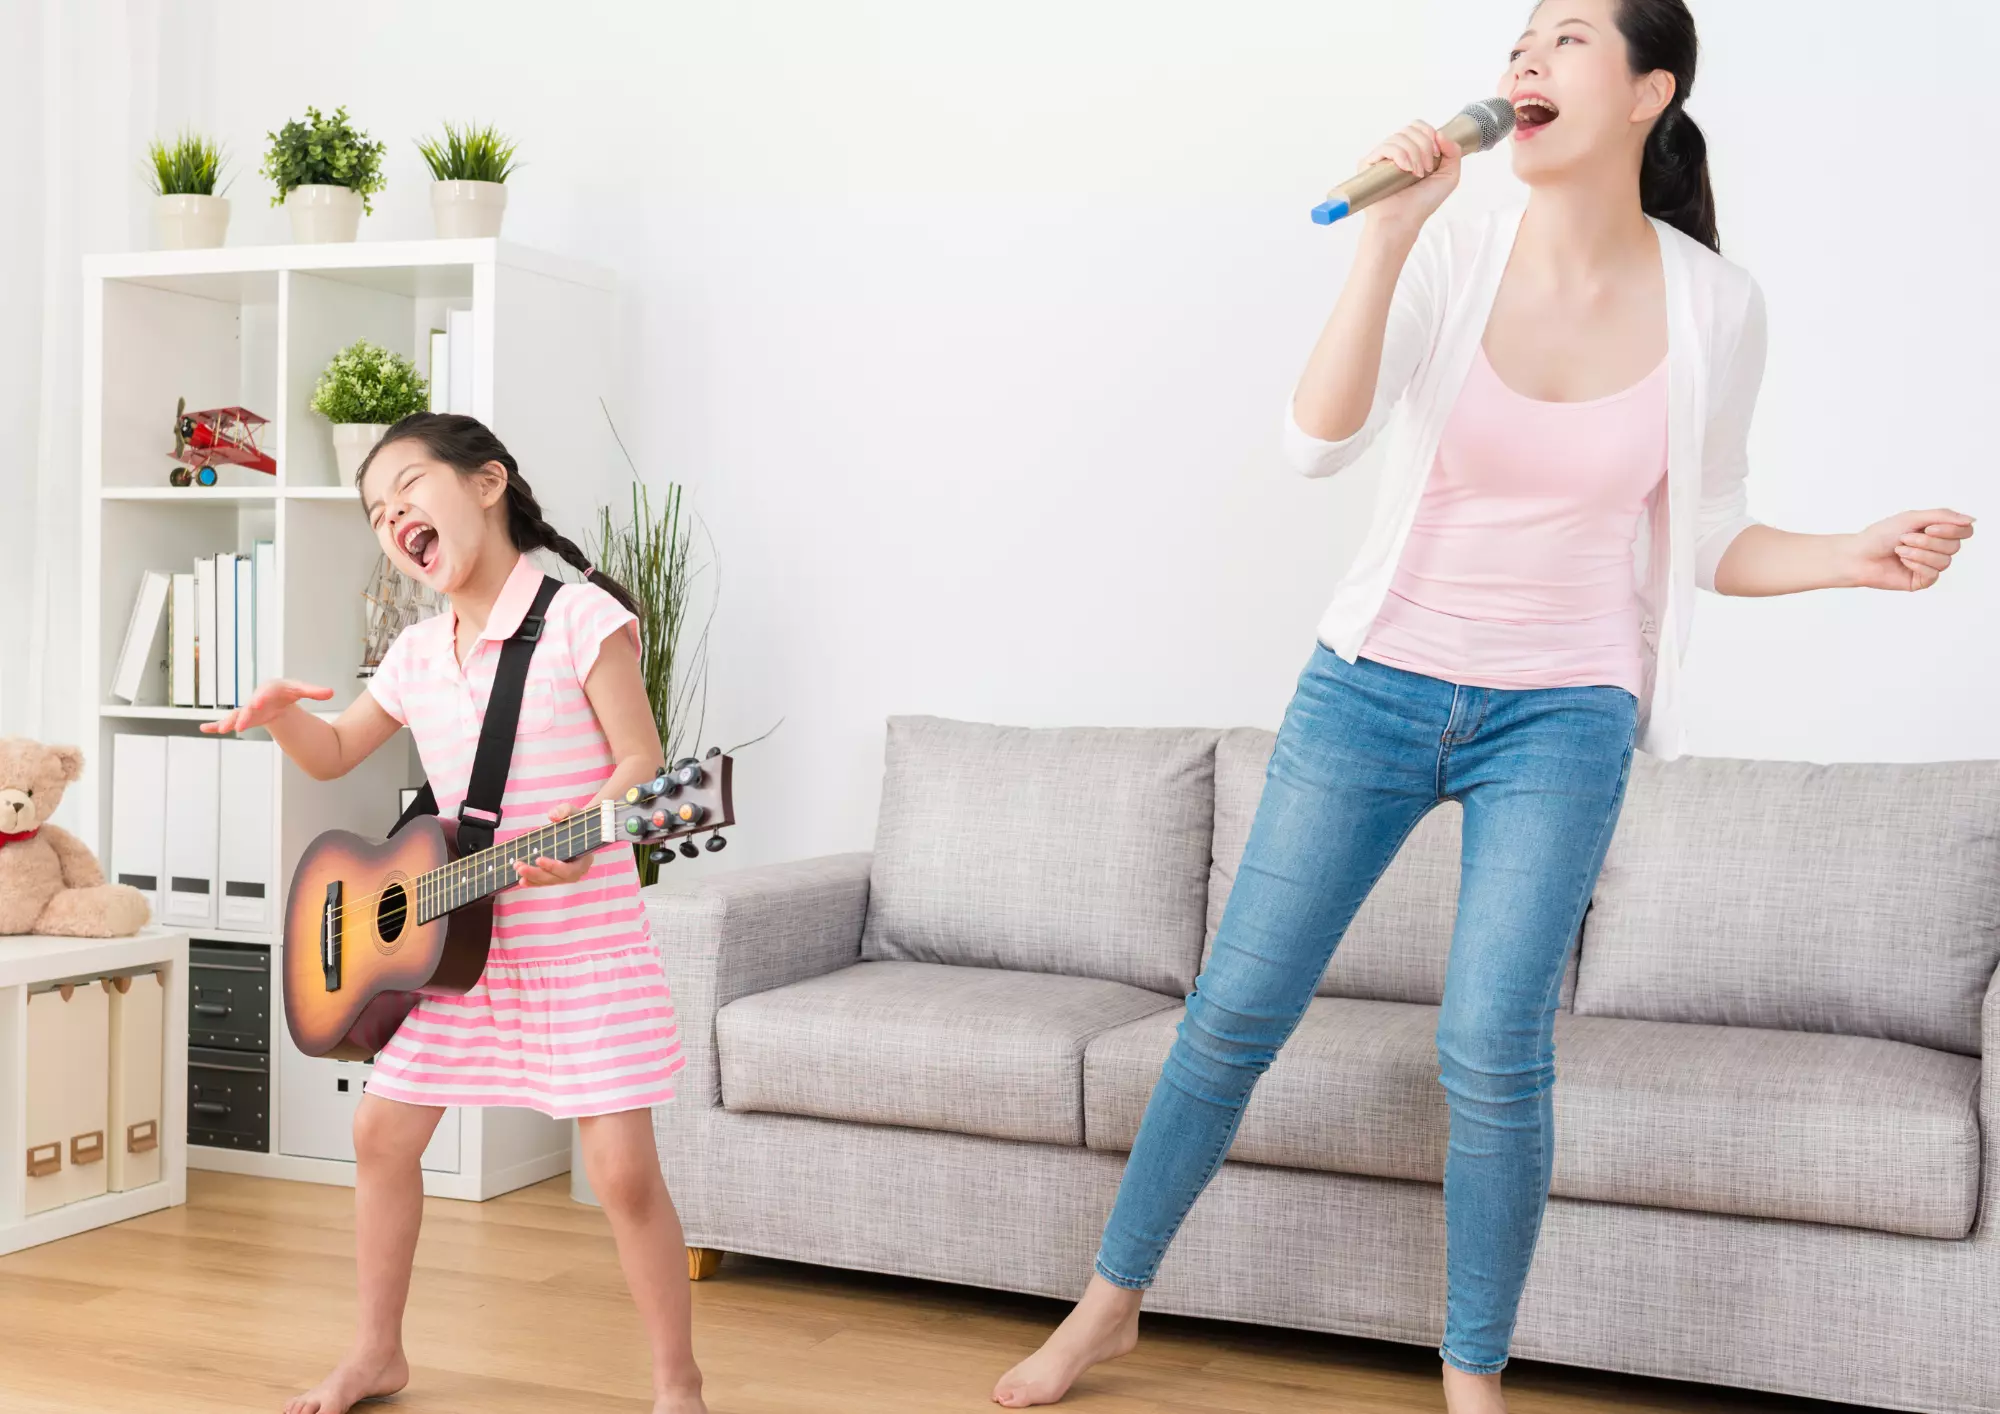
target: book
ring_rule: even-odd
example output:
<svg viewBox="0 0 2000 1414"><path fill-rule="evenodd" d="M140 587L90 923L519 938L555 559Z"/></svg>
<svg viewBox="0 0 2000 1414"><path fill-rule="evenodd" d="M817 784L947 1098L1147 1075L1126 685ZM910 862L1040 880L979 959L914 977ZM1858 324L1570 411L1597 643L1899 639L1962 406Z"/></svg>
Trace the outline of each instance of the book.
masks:
<svg viewBox="0 0 2000 1414"><path fill-rule="evenodd" d="M474 318L472 310L447 310L448 359L450 387L448 412L476 416L474 406Z"/></svg>
<svg viewBox="0 0 2000 1414"><path fill-rule="evenodd" d="M172 575L169 605L169 702L176 707L193 707L196 703L196 639L197 617L195 576L191 571Z"/></svg>
<svg viewBox="0 0 2000 1414"><path fill-rule="evenodd" d="M256 630L256 608L253 560L248 556L238 555L233 557L236 582L236 672L238 705L246 703L260 681L261 668L258 659L259 642Z"/></svg>
<svg viewBox="0 0 2000 1414"><path fill-rule="evenodd" d="M214 705L225 708L236 706L238 702L237 597L236 555L222 552L213 557L215 608L215 632L210 642L213 648L215 695Z"/></svg>
<svg viewBox="0 0 2000 1414"><path fill-rule="evenodd" d="M450 412L450 340L445 330L431 329L429 337L429 412Z"/></svg>
<svg viewBox="0 0 2000 1414"><path fill-rule="evenodd" d="M215 564L213 557L203 556L196 559L194 569L194 667L195 707L215 707L217 682L215 646L217 639Z"/></svg>
<svg viewBox="0 0 2000 1414"><path fill-rule="evenodd" d="M170 586L168 575L150 570L145 573L135 598L113 679L112 695L128 703L136 702L146 668L154 661L153 646L159 637Z"/></svg>
<svg viewBox="0 0 2000 1414"><path fill-rule="evenodd" d="M272 540L259 540L253 543L252 555L254 590L257 683L276 677L279 672L279 643L281 635L281 620L279 614L275 546Z"/></svg>

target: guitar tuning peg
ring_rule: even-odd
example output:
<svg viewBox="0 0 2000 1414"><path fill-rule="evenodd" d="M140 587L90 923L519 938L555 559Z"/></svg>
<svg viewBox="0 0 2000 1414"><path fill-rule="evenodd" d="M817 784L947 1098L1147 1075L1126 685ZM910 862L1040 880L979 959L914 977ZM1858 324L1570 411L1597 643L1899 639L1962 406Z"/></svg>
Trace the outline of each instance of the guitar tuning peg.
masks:
<svg viewBox="0 0 2000 1414"><path fill-rule="evenodd" d="M712 759L722 754L720 747L711 747L705 754L706 759Z"/></svg>
<svg viewBox="0 0 2000 1414"><path fill-rule="evenodd" d="M649 860L656 865L662 865L670 862L675 856L675 852L670 848L663 846L656 846L649 851Z"/></svg>
<svg viewBox="0 0 2000 1414"><path fill-rule="evenodd" d="M711 853L722 851L727 845L727 839L720 832L711 834L704 847Z"/></svg>
<svg viewBox="0 0 2000 1414"><path fill-rule="evenodd" d="M692 839L682 840L678 850L682 856L692 859L698 857L699 851Z"/></svg>

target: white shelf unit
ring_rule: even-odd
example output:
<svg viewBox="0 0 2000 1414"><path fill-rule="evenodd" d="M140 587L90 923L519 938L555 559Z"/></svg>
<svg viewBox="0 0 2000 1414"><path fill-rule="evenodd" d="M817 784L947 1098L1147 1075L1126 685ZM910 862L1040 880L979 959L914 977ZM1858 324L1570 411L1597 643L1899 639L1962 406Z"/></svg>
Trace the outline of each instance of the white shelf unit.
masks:
<svg viewBox="0 0 2000 1414"><path fill-rule="evenodd" d="M320 715L333 717L358 695L364 589L379 553L352 486L339 484L328 425L308 407L315 383L333 353L364 336L428 368L430 330L444 328L447 310L473 311L473 412L507 443L552 523L579 542L596 527L599 506L623 504L628 474L600 407L614 359L614 282L607 272L497 240L440 240L160 252L93 257L85 261L80 600L83 719L75 725L88 765L76 792L77 832L109 859L112 834L110 765L115 734L192 734L213 711L170 707L159 665L150 665L134 705L109 696L115 660L144 570L186 570L194 557L275 541L278 565L279 662L263 674L307 679L335 689ZM346 1117L358 1095L361 1068L302 1056L291 1046L281 1011L281 937L197 929L192 938L269 946L272 966L270 1153L190 1146L191 1166L318 1182L353 1182ZM569 1126L520 1109L449 1113L425 1162L427 1193L480 1200L566 1170L570 1159ZM422 779L406 734L340 780L320 783L286 761L274 784L272 853L282 886L310 838L329 828L380 836L397 815L397 791ZM172 414L183 396L190 410L239 404L269 419L260 443L277 461L276 476L223 466L215 488L169 486Z"/></svg>
<svg viewBox="0 0 2000 1414"><path fill-rule="evenodd" d="M104 940L32 936L4 938L0 947L0 1150L8 1159L0 1168L0 1255L185 1203L186 1135L187 979L188 935L150 927L136 937ZM160 1133L161 1177L156 1183L91 1197L24 1217L23 1153L27 1123L22 1082L29 1068L27 995L37 984L144 971L159 970L163 978L165 1013Z"/></svg>

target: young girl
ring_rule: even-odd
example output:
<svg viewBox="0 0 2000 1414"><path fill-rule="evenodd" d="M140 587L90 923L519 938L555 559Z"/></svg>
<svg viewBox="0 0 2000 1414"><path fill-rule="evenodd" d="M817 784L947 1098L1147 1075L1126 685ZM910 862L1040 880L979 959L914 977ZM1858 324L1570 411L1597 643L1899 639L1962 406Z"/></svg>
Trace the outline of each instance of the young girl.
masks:
<svg viewBox="0 0 2000 1414"><path fill-rule="evenodd" d="M606 849L568 863L546 858L516 865L523 886L496 895L492 947L483 979L465 996L424 996L380 1055L354 1118L359 1329L348 1355L318 1386L288 1402L285 1414L342 1414L360 1399L397 1392L409 1378L400 1332L423 1205L419 1160L446 1106L516 1105L579 1121L587 1174L610 1219L621 1263L651 1342L656 1414L706 1414L691 1344L690 1300L681 1226L661 1177L648 1108L669 1098L682 1061L666 980L648 936L630 849ZM471 417L418 413L389 428L356 479L368 521L394 565L448 598L450 610L402 632L362 695L331 724L298 707L300 698L328 699L329 688L275 680L203 730L230 733L261 726L314 779L339 777L409 725L444 817L461 805L501 646L519 627L544 576L526 551L551 550L587 577L556 592L530 664L497 835L503 839L622 792L652 775L664 758L642 679L634 604L622 587L591 570L580 549L549 526L513 458L487 428Z"/></svg>
<svg viewBox="0 0 2000 1414"><path fill-rule="evenodd" d="M1681 749L1680 665L1697 587L1746 598L1841 587L1913 592L1934 585L1972 532L1971 518L1946 509L1905 512L1849 535L1795 535L1745 515L1746 440L1766 354L1763 303L1749 274L1721 259L1703 137L1684 108L1696 71L1696 30L1683 0L1546 0L1513 44L1498 89L1517 109L1512 165L1531 192L1524 214L1429 223L1458 180L1459 150L1419 123L1372 152L1421 180L1368 211L1344 290L1296 387L1286 434L1294 463L1310 476L1337 472L1385 432L1387 459L1370 537L1334 598L1281 729L1257 816L1213 946L1137 1135L1085 1295L1040 1350L1000 1379L992 1399L1011 1409L1058 1402L1084 1370L1134 1348L1142 1299L1191 1208L1228 1153L1252 1089L1299 1022L1342 934L1417 822L1446 798L1462 802L1463 871L1436 1043L1451 1118L1443 1177L1445 1310L1441 1371L1450 1414L1494 1414L1552 1178L1554 1023L1564 972L1620 811L1634 746L1668 758Z"/></svg>

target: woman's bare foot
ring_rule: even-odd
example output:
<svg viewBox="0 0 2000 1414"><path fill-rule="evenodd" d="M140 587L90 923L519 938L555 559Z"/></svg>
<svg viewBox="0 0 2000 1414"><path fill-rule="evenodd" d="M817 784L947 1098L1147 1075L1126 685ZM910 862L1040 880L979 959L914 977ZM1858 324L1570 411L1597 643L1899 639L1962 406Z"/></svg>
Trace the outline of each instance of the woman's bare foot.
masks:
<svg viewBox="0 0 2000 1414"><path fill-rule="evenodd" d="M1061 1401L1075 1380L1094 1365L1129 1354L1137 1345L1139 1312L1144 1293L1120 1288L1094 1274L1081 1300L1037 1352L1003 1375L992 1393L993 1403L1017 1409Z"/></svg>
<svg viewBox="0 0 2000 1414"><path fill-rule="evenodd" d="M1443 1380L1449 1414L1506 1414L1506 1402L1501 1391L1501 1375L1472 1375L1446 1363L1443 1367Z"/></svg>
<svg viewBox="0 0 2000 1414"><path fill-rule="evenodd" d="M326 1379L310 1390L288 1401L283 1414L344 1414L361 1400L394 1394L408 1383L409 1370L406 1358L399 1348L385 1355L359 1352L347 1356Z"/></svg>

